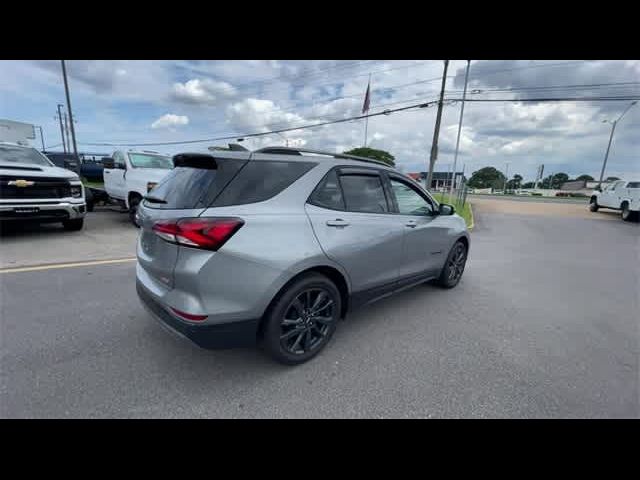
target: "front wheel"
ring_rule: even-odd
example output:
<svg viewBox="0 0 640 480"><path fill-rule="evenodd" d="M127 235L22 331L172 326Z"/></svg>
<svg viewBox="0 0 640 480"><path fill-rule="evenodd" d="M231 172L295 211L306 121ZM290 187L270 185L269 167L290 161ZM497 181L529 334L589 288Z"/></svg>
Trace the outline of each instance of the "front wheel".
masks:
<svg viewBox="0 0 640 480"><path fill-rule="evenodd" d="M263 347L272 358L281 363L289 365L301 364L309 360L319 353L328 343L334 332L341 314L341 296L335 284L325 276L317 273L309 273L298 278L277 297L265 316L263 334L261 341Z"/></svg>
<svg viewBox="0 0 640 480"><path fill-rule="evenodd" d="M138 219L137 213L140 201L140 198L136 196L131 198L129 202L129 217L132 224L137 228L141 227L140 226Z"/></svg>
<svg viewBox="0 0 640 480"><path fill-rule="evenodd" d="M467 246L461 241L457 241L451 250L447 258L445 265L442 270L441 274L437 281L440 286L444 288L453 288L459 283L465 268L467 257Z"/></svg>
<svg viewBox="0 0 640 480"><path fill-rule="evenodd" d="M632 222L630 221L635 221L638 215L638 212L631 211L629 208L629 203L625 201L622 205L621 212L621 216L623 221Z"/></svg>
<svg viewBox="0 0 640 480"><path fill-rule="evenodd" d="M592 198L590 201L589 210L592 212L597 212L599 208L598 203L597 205L597 200L596 198Z"/></svg>
<svg viewBox="0 0 640 480"><path fill-rule="evenodd" d="M68 231L78 231L82 229L83 228L84 220L83 218L80 219L66 220L62 222L63 224L64 229Z"/></svg>

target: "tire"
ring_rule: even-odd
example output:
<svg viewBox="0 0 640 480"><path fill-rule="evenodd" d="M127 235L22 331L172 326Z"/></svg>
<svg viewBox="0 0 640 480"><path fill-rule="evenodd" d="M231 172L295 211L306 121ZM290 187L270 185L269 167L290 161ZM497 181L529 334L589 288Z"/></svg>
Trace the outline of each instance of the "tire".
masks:
<svg viewBox="0 0 640 480"><path fill-rule="evenodd" d="M625 201L621 206L621 217L623 221L630 222L636 221L636 220L638 216L638 212L631 211L629 208L629 203Z"/></svg>
<svg viewBox="0 0 640 480"><path fill-rule="evenodd" d="M436 283L443 288L453 288L458 284L463 274L466 263L468 250L465 244L461 241L457 241L452 248L448 256L439 278L437 279ZM451 273L453 268L456 268L455 273Z"/></svg>
<svg viewBox="0 0 640 480"><path fill-rule="evenodd" d="M312 272L299 277L281 291L267 310L262 325L260 343L264 351L274 360L287 365L295 365L303 363L316 356L329 342L336 328L341 315L341 296L335 284L322 274ZM315 302L319 302L315 307L320 315L309 316L308 311L313 309ZM304 312L301 316L297 311L300 306Z"/></svg>
<svg viewBox="0 0 640 480"><path fill-rule="evenodd" d="M595 197L590 199L589 210L592 212L597 212L599 208L598 203L597 205L597 200Z"/></svg>
<svg viewBox="0 0 640 480"><path fill-rule="evenodd" d="M88 212L93 212L94 210L94 202L95 204L94 196L92 192L89 188L85 187L85 195L86 207Z"/></svg>
<svg viewBox="0 0 640 480"><path fill-rule="evenodd" d="M137 196L135 196L130 199L129 204L129 218L131 222L136 228L140 228L140 226L137 220L137 210L141 199Z"/></svg>
<svg viewBox="0 0 640 480"><path fill-rule="evenodd" d="M65 230L70 231L78 231L82 229L83 228L84 220L83 218L79 219L76 219L63 221L62 223Z"/></svg>

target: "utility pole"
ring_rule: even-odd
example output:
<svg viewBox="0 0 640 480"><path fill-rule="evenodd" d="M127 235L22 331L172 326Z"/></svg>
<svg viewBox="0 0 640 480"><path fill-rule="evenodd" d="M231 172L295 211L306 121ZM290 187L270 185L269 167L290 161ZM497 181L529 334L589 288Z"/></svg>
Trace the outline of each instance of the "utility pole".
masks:
<svg viewBox="0 0 640 480"><path fill-rule="evenodd" d="M62 104L58 104L57 107L58 114L57 118L59 121L61 137L62 137L62 141L63 149L64 153L67 153L67 148L65 140L64 130L63 123L63 117L61 111Z"/></svg>
<svg viewBox="0 0 640 480"><path fill-rule="evenodd" d="M63 119L65 129L67 145L69 145L70 147L71 143L69 137L69 129L68 118L66 112L63 112L64 121Z"/></svg>
<svg viewBox="0 0 640 480"><path fill-rule="evenodd" d="M42 151L45 151L45 144L43 134L42 126L37 126L38 129L39 127L40 132L42 148Z"/></svg>
<svg viewBox="0 0 640 480"><path fill-rule="evenodd" d="M638 101L633 101L623 112L617 120L610 122L608 120L604 120L603 123L612 123L612 128L607 148L602 168L599 180L598 187L601 191L601 186L603 179L604 174L613 137L617 123L618 123L631 107L635 105Z"/></svg>
<svg viewBox="0 0 640 480"><path fill-rule="evenodd" d="M439 102L438 103L438 107L433 139L432 143L426 188L430 190L433 174L434 165L437 159L438 147L438 141L441 119L443 104L443 100L449 60L444 60L444 69Z"/></svg>
<svg viewBox="0 0 640 480"><path fill-rule="evenodd" d="M368 116L370 100L370 90L371 76L371 72L369 75L368 84L365 101L365 103L366 111L363 107L363 113L366 113ZM365 148L367 147L367 143L368 125L369 117L367 116L365 119L364 146Z"/></svg>
<svg viewBox="0 0 640 480"><path fill-rule="evenodd" d="M77 166L77 172L80 176L80 163L77 150L77 145L75 135L75 131L73 123L73 118L68 83L65 62L64 60L61 60L62 71L65 89L66 97L67 109L69 116L69 120L70 126L73 145L73 150L74 156L76 160Z"/></svg>
<svg viewBox="0 0 640 480"><path fill-rule="evenodd" d="M458 129L455 152L454 156L453 173L453 182L450 188L449 197L450 204L453 195L453 191L455 187L455 181L457 161L461 132L465 103L468 81L469 74L470 60L467 60L467 64L465 76L465 81L463 93L461 109L459 121Z"/></svg>

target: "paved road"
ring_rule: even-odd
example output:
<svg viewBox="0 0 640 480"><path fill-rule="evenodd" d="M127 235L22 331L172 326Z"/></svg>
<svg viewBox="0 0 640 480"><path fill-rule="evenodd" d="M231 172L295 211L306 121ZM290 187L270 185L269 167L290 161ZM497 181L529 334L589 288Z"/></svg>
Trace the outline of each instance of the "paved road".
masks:
<svg viewBox="0 0 640 480"><path fill-rule="evenodd" d="M99 260L107 258L122 258L135 256L135 241L139 231L130 223L127 215L105 208L98 208L93 212L87 214L84 227L80 232L65 232L60 223L42 224L3 224L0 229L0 269L34 265L90 260Z"/></svg>
<svg viewBox="0 0 640 480"><path fill-rule="evenodd" d="M576 198L548 197L526 196L515 196L507 195L509 196L482 194L469 194L468 198L473 201L479 199L492 199L508 201L530 202L537 203L551 203L572 204L587 205L589 200L588 198Z"/></svg>
<svg viewBox="0 0 640 480"><path fill-rule="evenodd" d="M418 287L358 311L341 325L331 345L311 363L292 368L275 365L254 350L204 351L168 334L148 318L135 297L132 263L0 275L1 330L0 417L501 417L640 417L638 295L639 225L593 219L486 213L478 206L470 262L459 288L445 292L429 285Z"/></svg>

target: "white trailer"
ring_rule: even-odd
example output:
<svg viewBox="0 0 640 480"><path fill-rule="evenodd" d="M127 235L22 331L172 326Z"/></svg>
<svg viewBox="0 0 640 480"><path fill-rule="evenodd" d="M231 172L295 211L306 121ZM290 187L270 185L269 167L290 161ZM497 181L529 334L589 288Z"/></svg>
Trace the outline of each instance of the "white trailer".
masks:
<svg viewBox="0 0 640 480"><path fill-rule="evenodd" d="M35 129L34 125L5 119L0 119L0 142L8 142L26 146L30 146L30 140L36 139Z"/></svg>

